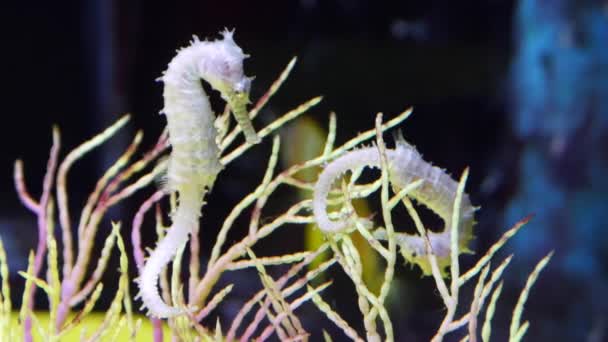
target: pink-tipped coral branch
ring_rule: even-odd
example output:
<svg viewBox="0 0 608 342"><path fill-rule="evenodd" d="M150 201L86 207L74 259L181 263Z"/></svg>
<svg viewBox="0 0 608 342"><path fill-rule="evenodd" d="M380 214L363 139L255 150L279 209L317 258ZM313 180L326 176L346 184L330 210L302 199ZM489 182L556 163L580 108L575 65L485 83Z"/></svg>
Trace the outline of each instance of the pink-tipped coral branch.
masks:
<svg viewBox="0 0 608 342"><path fill-rule="evenodd" d="M16 160L14 167L14 181L17 193L19 198L24 206L34 213L38 214L40 205L30 194L25 183L23 172L23 162L20 160Z"/></svg>
<svg viewBox="0 0 608 342"><path fill-rule="evenodd" d="M38 203L34 201L27 191L23 175L22 162L18 160L15 164L15 184L20 198L25 205L36 214L37 218L38 232L38 241L36 250L32 276L37 277L41 269L44 259L47 246L48 222L47 209L50 199L60 146L60 136L58 128L54 127L53 132L53 144L50 151L50 155L47 164L47 170L44 177L42 194ZM32 340L31 330L32 328L31 319L31 315L28 314L23 324L24 330L24 338L27 342ZM28 295L29 311L33 310L33 300L37 287L32 287Z"/></svg>
<svg viewBox="0 0 608 342"><path fill-rule="evenodd" d="M143 202L134 217L132 225L132 229L131 238L133 246L133 252L136 265L139 269L143 268L145 257L142 247L141 238L141 227L143 223L144 216L152 207L156 203L166 196L166 192L159 190Z"/></svg>
<svg viewBox="0 0 608 342"><path fill-rule="evenodd" d="M295 299L289 306L289 312L285 311L278 314L274 319L269 326L267 326L259 337L254 340L258 341L264 341L270 337L275 330L279 323L284 320L295 310L307 301L311 300L313 296L317 295L326 288L331 285L332 281L328 281L315 288L310 290L306 293L300 297ZM301 332L298 336L302 336Z"/></svg>
<svg viewBox="0 0 608 342"><path fill-rule="evenodd" d="M305 267L311 264L314 259L325 252L329 245L323 244L315 251L307 256L305 259L291 267L285 274L276 281L276 285L278 289L283 289L288 281L299 273ZM333 258L327 261L310 271L304 276L298 279L291 285L282 291L282 295L285 297L289 296L307 284L311 280L323 272L336 262ZM271 303L271 300L268 296L260 306L253 319L247 327L240 339L245 341L250 339L264 317L267 310ZM236 317L227 336L234 336L242 319L251 309L255 303L259 303L266 292L262 290L253 297L241 310Z"/></svg>
<svg viewBox="0 0 608 342"><path fill-rule="evenodd" d="M129 121L130 117L127 115L122 118L99 134L79 146L73 150L65 157L58 170L57 177L57 185L56 192L59 214L59 218L62 230L64 256L64 268L63 272L64 278L70 274L73 266L73 243L68 203L67 175L74 163L93 149L102 144L110 138Z"/></svg>
<svg viewBox="0 0 608 342"><path fill-rule="evenodd" d="M162 135L157 144L139 160L127 166L141 139L141 133L137 134L131 144L118 160L108 169L97 183L96 187L90 196L82 211L78 229L79 233L78 254L73 264L71 228L67 198L67 175L73 164L93 149L102 144L115 135L117 131L125 125L129 117L125 116L108 128L71 151L60 165L57 175L57 194L60 222L62 226L64 245L64 276L61 285L61 301L57 307L56 323L57 330L61 328L71 308L86 298L95 287L106 267L113 241L106 239L106 246L90 279L82 287L82 283L92 256L92 249L98 228L109 208L130 196L135 192L149 185L164 171L165 166L162 162L152 170L120 189L119 186L152 163L166 148L166 136Z"/></svg>
<svg viewBox="0 0 608 342"><path fill-rule="evenodd" d="M136 265L139 270L143 269L145 257L142 249L141 236L141 226L142 226L145 213L151 209L153 205L160 201L166 195L164 191L158 190L141 205L133 219L131 237L133 248L133 253ZM163 339L162 320L157 318L150 318L153 328L154 334L153 332L155 342L161 342Z"/></svg>

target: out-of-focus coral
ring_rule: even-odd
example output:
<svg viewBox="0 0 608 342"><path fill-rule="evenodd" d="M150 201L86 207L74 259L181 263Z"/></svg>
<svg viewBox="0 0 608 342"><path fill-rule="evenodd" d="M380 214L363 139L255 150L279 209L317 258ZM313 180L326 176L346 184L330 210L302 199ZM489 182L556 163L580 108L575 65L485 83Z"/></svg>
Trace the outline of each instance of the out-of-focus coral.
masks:
<svg viewBox="0 0 608 342"><path fill-rule="evenodd" d="M544 329L547 333L543 339L568 336L573 340L581 340L604 323L608 314L608 301L605 295L608 285L607 261L608 249L608 238L605 230L608 217L608 177L608 58L608 13L605 0L559 0L555 1L521 0L517 12L515 41L517 48L512 71L513 131L521 147L517 190L506 209L506 221L511 222L524 213L536 212L534 225L516 238L516 253L529 263L549 246L556 249L556 269L551 282L578 294L561 300L560 304L579 314L558 316L552 321L556 325Z"/></svg>

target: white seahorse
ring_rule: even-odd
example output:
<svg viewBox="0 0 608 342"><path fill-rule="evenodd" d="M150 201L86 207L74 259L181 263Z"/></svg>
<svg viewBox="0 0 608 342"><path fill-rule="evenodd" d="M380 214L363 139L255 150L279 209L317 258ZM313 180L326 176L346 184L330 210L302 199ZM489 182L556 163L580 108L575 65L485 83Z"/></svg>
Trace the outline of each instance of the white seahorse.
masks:
<svg viewBox="0 0 608 342"><path fill-rule="evenodd" d="M214 89L219 91L222 97L229 105L248 142L255 143L260 140L256 133L248 116L246 108L251 80L243 74L243 60L248 57L233 40L233 31L222 31L223 39L212 41L199 41L196 37L189 47L182 48L169 64L167 69L161 79L164 83L164 108L162 112L166 115L169 132L169 141L172 147L166 179L168 190L179 194L179 203L172 217L172 224L164 238L160 241L145 263L138 281L141 298L150 315L160 318L166 318L184 313L184 309L167 305L160 296L157 286L161 269L171 261L179 247L186 243L193 228L197 223L205 194L213 185L216 177L223 167L220 161L220 151L216 141L217 131L214 125L215 118L208 99L200 83L200 79L207 81Z"/></svg>
<svg viewBox="0 0 608 342"><path fill-rule="evenodd" d="M387 149L386 153L389 166L389 179L393 188L398 191L420 178L424 180L420 186L407 195L429 208L444 221L444 230L439 233L429 232L428 236L433 253L438 257L449 258L450 254L450 229L453 209L458 183L442 170L424 161L416 149L399 136L396 140L396 149ZM344 230L353 222L348 219L344 220L332 221L327 214L327 203L326 199L334 181L347 171L362 167L381 167L380 155L377 147L367 147L351 151L334 160L327 165L319 176L314 188L313 197L313 214L320 229L326 233L336 233ZM425 273L431 272L420 263L427 259L422 257L427 253L424 241L420 236L398 233L398 241L404 255L409 261L419 263ZM463 194L460 210L460 217L459 228L461 244L466 251L466 245L472 236L472 228L474 224L474 212L476 208L472 206L468 194ZM384 232L376 232L375 236L382 239L386 238Z"/></svg>

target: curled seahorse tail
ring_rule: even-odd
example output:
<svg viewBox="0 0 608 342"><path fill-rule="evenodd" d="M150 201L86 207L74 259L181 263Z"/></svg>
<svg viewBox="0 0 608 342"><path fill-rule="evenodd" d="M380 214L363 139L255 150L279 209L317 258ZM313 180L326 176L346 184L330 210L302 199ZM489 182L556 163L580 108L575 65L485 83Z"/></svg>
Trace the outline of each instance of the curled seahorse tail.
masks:
<svg viewBox="0 0 608 342"><path fill-rule="evenodd" d="M348 220L331 221L327 213L327 197L334 181L347 171L366 166L371 167L379 167L380 163L379 153L376 147L368 147L352 151L336 159L327 165L320 175L315 185L313 193L313 213L321 230L327 233L333 233L338 232L346 228L349 224Z"/></svg>
<svg viewBox="0 0 608 342"><path fill-rule="evenodd" d="M444 229L439 232L429 231L427 235L432 252L437 258L440 267L442 271L450 264L451 250L451 224L458 183L443 170L426 162L413 146L407 143L399 133L395 136L396 146L394 150L385 150L388 158L389 176L391 184L396 192L417 180L423 180L422 184L417 188L411 191L407 196L430 209L444 221ZM349 220L343 220L331 221L327 213L327 197L334 181L347 171L366 166L373 167L379 167L380 163L379 153L377 147L369 147L346 153L328 164L320 175L314 188L313 199L313 212L319 228L326 233L334 233L343 230L350 224ZM407 261L418 264L425 274L430 274L431 270L427 255L428 251L425 238L405 233L396 233L402 254ZM459 253L470 252L468 245L473 237L474 215L476 208L472 206L469 196L465 193L462 198L459 209L460 213L458 221L459 245ZM387 239L386 231L378 230L373 234L379 239Z"/></svg>
<svg viewBox="0 0 608 342"><path fill-rule="evenodd" d="M180 194L180 203L174 215L172 225L147 260L142 270L139 280L140 293L142 300L150 315L159 318L166 318L171 317L185 313L185 309L171 306L165 303L159 294L158 285L159 277L162 270L176 255L176 250L175 246L181 246L187 243L192 229L196 224L199 216L198 212L202 202L203 195L194 189L184 189Z"/></svg>
<svg viewBox="0 0 608 342"><path fill-rule="evenodd" d="M184 310L167 305L162 299L160 295L157 287L161 270L172 260L175 255L175 251L172 246L181 245L188 241L189 228L174 224L163 239L159 242L155 250L149 257L143 268L139 280L140 294L145 307L149 310L149 315L159 318L165 318L175 316L184 313Z"/></svg>

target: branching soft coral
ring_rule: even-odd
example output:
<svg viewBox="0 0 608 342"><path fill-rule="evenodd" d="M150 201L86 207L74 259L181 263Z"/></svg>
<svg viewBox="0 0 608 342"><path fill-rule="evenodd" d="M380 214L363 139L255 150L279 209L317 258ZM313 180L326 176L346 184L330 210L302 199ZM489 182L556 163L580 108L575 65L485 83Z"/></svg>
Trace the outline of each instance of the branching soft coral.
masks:
<svg viewBox="0 0 608 342"><path fill-rule="evenodd" d="M232 207L219 230L215 240L203 275L200 263L199 218L204 196L221 170L253 146L320 102L320 96L310 99L255 132L252 121L287 78L295 63L295 57L249 112L247 109L250 79L243 75L242 60L246 57L232 39L232 32L223 32L224 39L212 42L196 40L173 60L163 78L168 129L154 146L138 160L132 161L143 136L139 131L124 153L97 182L81 211L76 245L73 240L68 199L67 175L76 161L112 137L128 120L127 116L73 150L60 162L58 129L53 129L53 144L40 200L33 199L26 187L21 160L15 163L15 182L20 199L38 218L39 241L36 251L31 253L28 270L20 274L26 278L20 328L26 341L32 341L36 330L44 340L56 340L68 336L93 309L104 287L100 280L108 266L110 253L116 245L120 253L120 277L117 290L109 310L89 339L94 341L106 336L114 339L125 326L132 341L138 333L140 324L135 320L131 308L126 253L118 222L111 227L94 270L88 273L96 234L108 209L149 185L166 173L166 188L154 192L141 204L132 221L133 254L138 270L143 303L150 310L155 342L163 340L162 321L157 317L166 317L173 337L185 341L206 340L266 340L275 334L282 340L305 340L318 331L309 332L297 313L301 306L310 301L351 340L395 341L394 323L385 304L393 285L399 250L408 261L418 263L426 274L431 274L446 309L444 319L432 339L439 342L448 334L463 328L469 341L477 341L482 310L487 307L480 336L486 341L490 338L493 313L502 288L499 281L512 256L492 268L489 260L528 221L524 219L507 232L467 271L460 270L459 260L472 236L474 208L464 191L468 168L457 182L438 168L424 161L413 147L400 138L393 150L386 147L383 134L401 124L411 113L410 109L384 123L378 114L375 126L340 145L336 145L337 116L330 114L327 137L320 155L277 171L282 138L275 134L261 183ZM254 267L258 274L260 290L247 300L231 322L217 321L213 328L203 324L239 284L216 288L223 273ZM331 279L313 287L310 283L334 266L352 281L365 331L357 331L321 296L332 283ZM255 255L258 243L280 230L317 223L327 239L314 249L267 256ZM363 280L363 260L351 236L357 231L385 263L379 291L372 291ZM7 261L0 240L0 335L19 338L11 319ZM551 256L546 256L533 270L515 307L510 328L510 341L521 341L530 324L520 321L530 288ZM146 214L156 208L156 231L160 242L146 261L142 247L141 230ZM290 188L307 195L289 204L285 211L268 218L266 206L276 197L278 188ZM376 199L379 191L381 213L376 221L356 217L350 201L356 198ZM49 299L51 323L45 330L33 312L32 298L37 287L45 291ZM443 232L433 233L425 227L410 199L420 202L440 216L445 224ZM223 113L214 117L198 78L206 79L228 104ZM392 217L397 206L403 204L414 223L418 235L408 235L395 227ZM461 288L475 278L477 282L468 311L460 309ZM248 216L248 231L228 245L228 235L242 216ZM364 166L380 168L381 178L369 184L358 184ZM172 225L166 228L159 203L167 198L171 191ZM318 180L303 180L297 174L325 167ZM62 237L60 248L52 232L57 208ZM181 264L189 247L188 282L182 283ZM348 170L353 174L337 189L332 187L335 179ZM267 269L276 266L289 266L275 279ZM85 306L70 320L71 309L82 302ZM46 280L39 277L45 258L48 265ZM173 149L168 160L160 158L170 145ZM373 139L376 146L359 148ZM62 250L62 275L57 253ZM323 253L331 255L326 260L317 261ZM234 146L241 133L244 141ZM171 262L171 273L164 267Z"/></svg>

